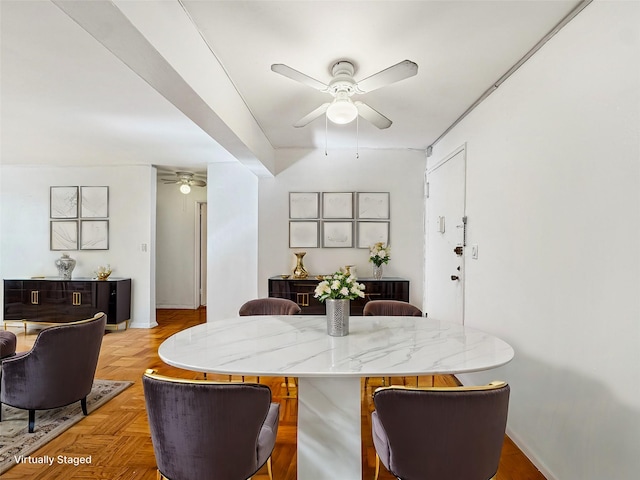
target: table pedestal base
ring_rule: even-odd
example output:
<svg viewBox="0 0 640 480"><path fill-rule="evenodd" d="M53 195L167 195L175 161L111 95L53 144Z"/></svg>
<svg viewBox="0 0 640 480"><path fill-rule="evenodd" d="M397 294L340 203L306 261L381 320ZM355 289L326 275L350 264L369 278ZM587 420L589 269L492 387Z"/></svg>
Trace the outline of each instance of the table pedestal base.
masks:
<svg viewBox="0 0 640 480"><path fill-rule="evenodd" d="M298 455L297 462L298 480L362 480L361 430L361 383L359 377L339 378L317 377L300 377L298 381Z"/></svg>

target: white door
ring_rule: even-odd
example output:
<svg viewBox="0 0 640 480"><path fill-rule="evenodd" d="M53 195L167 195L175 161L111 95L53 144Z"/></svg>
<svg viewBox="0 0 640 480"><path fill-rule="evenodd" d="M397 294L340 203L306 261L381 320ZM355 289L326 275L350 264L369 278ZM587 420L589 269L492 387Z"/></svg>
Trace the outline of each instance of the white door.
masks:
<svg viewBox="0 0 640 480"><path fill-rule="evenodd" d="M427 187L426 212L425 296L424 303L424 310L430 318L464 324L464 247L466 228L465 203L466 179L466 162L465 149L462 147L454 153L428 170L426 176Z"/></svg>

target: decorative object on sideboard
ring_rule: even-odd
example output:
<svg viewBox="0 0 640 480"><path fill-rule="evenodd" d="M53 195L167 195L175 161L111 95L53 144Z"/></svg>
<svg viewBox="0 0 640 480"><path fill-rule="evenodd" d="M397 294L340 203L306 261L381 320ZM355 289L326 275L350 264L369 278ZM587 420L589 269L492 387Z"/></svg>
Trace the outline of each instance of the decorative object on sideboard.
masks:
<svg viewBox="0 0 640 480"><path fill-rule="evenodd" d="M370 249L369 261L373 263L373 270L372 274L374 279L381 279L383 274L383 265L388 263L390 259L390 247L386 245L381 242L378 242L371 246Z"/></svg>
<svg viewBox="0 0 640 480"><path fill-rule="evenodd" d="M69 280L72 278L72 272L76 265L76 260L70 257L68 253L63 253L61 257L55 260L55 264L58 270L58 274L62 279Z"/></svg>
<svg viewBox="0 0 640 480"><path fill-rule="evenodd" d="M293 271L293 278L298 279L304 279L308 277L308 273L305 268L303 262L303 258L307 252L293 252L296 257L296 265Z"/></svg>
<svg viewBox="0 0 640 480"><path fill-rule="evenodd" d="M109 277L112 272L112 270L109 264L107 264L105 268L105 266L99 266L96 272L95 271L97 280L105 280Z"/></svg>
<svg viewBox="0 0 640 480"><path fill-rule="evenodd" d="M325 276L323 280L318 284L313 295L321 301L326 303L326 310L327 332L329 336L346 336L349 332L350 301L358 297L363 298L365 288L363 284L357 282L353 275L338 271L331 275Z"/></svg>
<svg viewBox="0 0 640 480"><path fill-rule="evenodd" d="M357 279L357 269L356 265L351 264L353 265L347 265L343 268L344 272L347 276L353 276L354 279Z"/></svg>

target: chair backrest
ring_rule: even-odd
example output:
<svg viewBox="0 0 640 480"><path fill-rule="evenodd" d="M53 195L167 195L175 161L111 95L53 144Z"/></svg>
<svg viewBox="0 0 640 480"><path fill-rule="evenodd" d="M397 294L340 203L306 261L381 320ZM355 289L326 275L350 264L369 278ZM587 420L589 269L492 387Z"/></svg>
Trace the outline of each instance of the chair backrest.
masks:
<svg viewBox="0 0 640 480"><path fill-rule="evenodd" d="M425 480L446 478L470 480L488 480L496 474L503 444L507 418L510 386L503 382L494 382L484 387L432 388L417 389L392 387L379 389L374 393L375 411L372 415L372 424L374 444L382 462L397 477L408 480L415 479Z"/></svg>
<svg viewBox="0 0 640 480"><path fill-rule="evenodd" d="M287 299L272 297L266 297L268 298L263 298L251 300L242 305L239 311L239 316L264 315L295 315L301 312L299 305L292 301Z"/></svg>
<svg viewBox="0 0 640 480"><path fill-rule="evenodd" d="M396 300L371 300L365 304L363 311L363 316L422 316L422 311L413 305L407 302Z"/></svg>
<svg viewBox="0 0 640 480"><path fill-rule="evenodd" d="M55 408L69 404L85 397L91 392L106 324L106 315L101 312L90 319L49 327L40 331L32 347L28 352L11 357L3 361L2 396L10 404L15 400L15 404L27 409L44 409ZM7 385L25 385L24 391L14 388L3 388Z"/></svg>
<svg viewBox="0 0 640 480"><path fill-rule="evenodd" d="M243 383L221 383L208 381L186 380L158 376L148 372L143 377L143 385L150 430L158 469L163 475L172 480L212 479L223 480L236 480L249 478L266 462L274 445L265 453L259 451L261 445L260 432L269 412L271 403L271 391L267 385Z"/></svg>

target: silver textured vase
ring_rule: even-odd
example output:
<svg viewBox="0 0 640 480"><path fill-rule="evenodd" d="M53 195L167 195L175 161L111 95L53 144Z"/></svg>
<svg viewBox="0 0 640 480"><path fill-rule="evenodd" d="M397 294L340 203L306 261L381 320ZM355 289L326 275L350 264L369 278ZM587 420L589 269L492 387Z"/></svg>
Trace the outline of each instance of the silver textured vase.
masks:
<svg viewBox="0 0 640 480"><path fill-rule="evenodd" d="M348 335L349 331L350 299L328 299L325 301L326 305L327 335L339 337Z"/></svg>

